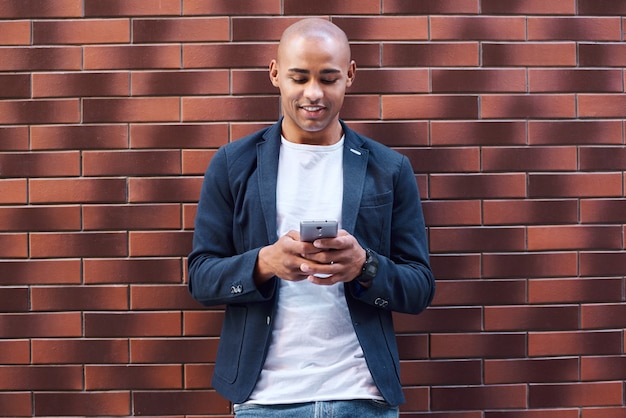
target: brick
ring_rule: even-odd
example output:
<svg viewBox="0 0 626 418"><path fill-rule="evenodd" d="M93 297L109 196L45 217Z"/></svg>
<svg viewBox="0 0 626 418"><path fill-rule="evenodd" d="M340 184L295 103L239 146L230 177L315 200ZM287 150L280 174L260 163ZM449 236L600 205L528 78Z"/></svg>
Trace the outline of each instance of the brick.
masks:
<svg viewBox="0 0 626 418"><path fill-rule="evenodd" d="M426 201L422 203L425 221L427 226L473 226L481 224L482 220L482 211L480 202L471 200L466 200L454 201L446 200L444 201Z"/></svg>
<svg viewBox="0 0 626 418"><path fill-rule="evenodd" d="M430 402L430 393L429 388L423 387L407 387L404 392L407 397L407 402L402 406L403 410L416 411L426 411L428 410L427 406ZM463 416L460 418L481 418L472 414L468 416ZM429 416L436 418L437 417L437 413L429 413ZM441 416L445 418L445 414Z"/></svg>
<svg viewBox="0 0 626 418"><path fill-rule="evenodd" d="M228 41L230 37L230 26L228 17L204 17L202 18L134 19L132 23L133 43L205 42Z"/></svg>
<svg viewBox="0 0 626 418"><path fill-rule="evenodd" d="M582 305L581 324L582 329L601 329L626 328L626 304L621 304L608 304L586 305Z"/></svg>
<svg viewBox="0 0 626 418"><path fill-rule="evenodd" d="M16 46L21 45L31 45L31 22L24 20L22 21L4 21L0 22L0 44L7 46L12 45Z"/></svg>
<svg viewBox="0 0 626 418"><path fill-rule="evenodd" d="M569 306L513 306L485 307L485 329L489 331L533 330L538 331L562 330L577 329L579 322L579 307L575 305Z"/></svg>
<svg viewBox="0 0 626 418"><path fill-rule="evenodd" d="M156 259L152 258L142 259L88 259L84 260L84 279L86 284L117 283L178 283L182 282L182 271L181 260L176 258L168 258L163 257Z"/></svg>
<svg viewBox="0 0 626 418"><path fill-rule="evenodd" d="M594 94L589 94L587 95L580 95L578 99L578 112L580 117L623 117L626 113L626 95Z"/></svg>
<svg viewBox="0 0 626 418"><path fill-rule="evenodd" d="M211 377L213 376L214 365L204 364L184 364L184 370L185 382L184 387L187 389L212 389Z"/></svg>
<svg viewBox="0 0 626 418"><path fill-rule="evenodd" d="M576 11L576 0L559 0L548 2L537 0L524 0L512 3L497 1L499 0L481 0L481 9L482 13L489 14L550 14L575 15Z"/></svg>
<svg viewBox="0 0 626 418"><path fill-rule="evenodd" d="M43 392L34 394L35 415L42 416L127 416L132 414L130 409L131 401L131 397L130 393L126 391L122 392L110 391L112 392L91 392L65 393Z"/></svg>
<svg viewBox="0 0 626 418"><path fill-rule="evenodd" d="M109 44L130 42L130 23L128 19L80 19L82 20L36 21L33 22L33 45L72 44L93 44L104 43Z"/></svg>
<svg viewBox="0 0 626 418"><path fill-rule="evenodd" d="M10 177L53 177L76 176L80 175L80 153L77 151L69 151L65 152L48 152L26 153L0 153L0 176L7 178Z"/></svg>
<svg viewBox="0 0 626 418"><path fill-rule="evenodd" d="M422 121L398 121L382 122L352 121L347 124L362 134L369 137L390 147L402 147L428 145L428 122Z"/></svg>
<svg viewBox="0 0 626 418"><path fill-rule="evenodd" d="M246 0L233 0L229 1L219 0L187 0L184 2L183 15L203 15L207 14L218 15L281 15L281 3L277 0L258 0L252 3Z"/></svg>
<svg viewBox="0 0 626 418"><path fill-rule="evenodd" d="M409 44L401 43L385 43L382 47L383 59L382 63L384 67L443 67L452 66L475 67L479 65L479 51L477 42L456 42L454 43L413 43Z"/></svg>
<svg viewBox="0 0 626 418"><path fill-rule="evenodd" d="M346 0L342 2L316 3L301 2L297 0L283 0L284 14L298 15L301 14L307 15L332 14L379 14L381 10L381 5L379 1L375 0Z"/></svg>
<svg viewBox="0 0 626 418"><path fill-rule="evenodd" d="M620 356L587 357L581 358L581 381L598 381L621 380L623 375L622 371L626 368L626 356Z"/></svg>
<svg viewBox="0 0 626 418"><path fill-rule="evenodd" d="M623 266L626 265L626 253L622 252L583 252L580 256L580 275L585 277L606 276L621 276L623 272Z"/></svg>
<svg viewBox="0 0 626 418"><path fill-rule="evenodd" d="M36 0L23 0L19 2L12 0L0 0L0 15L4 18L43 18L66 17L78 17L82 16L82 0L58 0L51 2Z"/></svg>
<svg viewBox="0 0 626 418"><path fill-rule="evenodd" d="M181 3L177 0L144 0L138 3L132 2L128 2L124 0L84 0L84 12L86 17L103 16L133 16L156 15L180 15L181 11Z"/></svg>
<svg viewBox="0 0 626 418"><path fill-rule="evenodd" d="M87 70L107 70L140 69L148 68L153 69L180 69L180 46L174 45L118 45L110 46L94 45L84 47L84 68Z"/></svg>
<svg viewBox="0 0 626 418"><path fill-rule="evenodd" d="M204 95L229 94L229 73L225 70L213 70L211 71L160 72L134 72L132 75L132 92L133 96L167 95Z"/></svg>
<svg viewBox="0 0 626 418"><path fill-rule="evenodd" d="M249 41L253 42L268 41L279 41L284 30L292 24L300 20L300 17L274 16L256 16L252 17L231 17L232 41L237 42L244 42Z"/></svg>
<svg viewBox="0 0 626 418"><path fill-rule="evenodd" d="M613 121L586 121L576 120L574 121L530 121L528 128L529 143L532 145L574 145L579 144L583 145L602 144L622 144L622 126L621 122Z"/></svg>
<svg viewBox="0 0 626 418"><path fill-rule="evenodd" d="M626 171L626 148L622 147L580 147L580 169L586 171Z"/></svg>
<svg viewBox="0 0 626 418"><path fill-rule="evenodd" d="M86 176L146 176L175 175L181 173L181 163L180 152L175 150L163 151L86 151L82 153L83 161L83 174Z"/></svg>
<svg viewBox="0 0 626 418"><path fill-rule="evenodd" d="M588 44L584 43L580 43L578 48L579 50L579 66L584 67L624 67L626 64L626 45L622 43L592 43Z"/></svg>
<svg viewBox="0 0 626 418"><path fill-rule="evenodd" d="M578 0L578 13L581 15L626 15L626 4L625 4L611 0Z"/></svg>
<svg viewBox="0 0 626 418"><path fill-rule="evenodd" d="M626 200L622 199L581 199L580 218L582 223L614 223L621 224L626 223Z"/></svg>
<svg viewBox="0 0 626 418"><path fill-rule="evenodd" d="M425 93L429 91L429 80L428 71L421 69L416 69L404 68L402 69L363 69L357 71L357 78L349 90L350 94L375 93L381 94L392 93Z"/></svg>
<svg viewBox="0 0 626 418"><path fill-rule="evenodd" d="M528 227L528 249L532 251L563 250L576 249L597 250L617 250L622 249L622 240L621 227L617 226L564 226L534 226Z"/></svg>
<svg viewBox="0 0 626 418"><path fill-rule="evenodd" d="M555 408L551 409L542 409L524 410L502 411L489 411L485 412L485 418L579 418L579 410L572 408L564 408L558 409Z"/></svg>
<svg viewBox="0 0 626 418"><path fill-rule="evenodd" d="M83 286L77 287L60 286L56 287L31 287L31 311L82 311L87 310L92 311L107 310L126 310L129 308L128 299L128 286Z"/></svg>
<svg viewBox="0 0 626 418"><path fill-rule="evenodd" d="M428 0L416 2L412 0L386 0L383 4L383 12L386 14L401 14L405 13L410 14L477 14L479 11L478 0L473 0L469 1L465 0Z"/></svg>
<svg viewBox="0 0 626 418"><path fill-rule="evenodd" d="M568 331L566 332L547 332L543 333L533 332L529 333L528 338L528 356L535 357L581 355L612 355L621 354L621 346L622 340L620 332L608 331Z"/></svg>
<svg viewBox="0 0 626 418"><path fill-rule="evenodd" d="M128 341L124 339L55 339L33 339L31 343L32 345L32 360L33 364L50 364L54 365L63 364L106 364L127 363L129 359Z"/></svg>
<svg viewBox="0 0 626 418"><path fill-rule="evenodd" d="M10 392L8 393L0 393L0 414L3 416L32 416L32 394L29 392Z"/></svg>
<svg viewBox="0 0 626 418"><path fill-rule="evenodd" d="M165 204L163 205L122 205L118 206L106 205L87 205L83 207L83 224L85 230L126 230L149 229L181 229L181 218L180 220L181 209L179 205L171 204Z"/></svg>
<svg viewBox="0 0 626 418"><path fill-rule="evenodd" d="M622 73L618 70L578 70L560 69L556 70L552 69L529 69L529 87L531 92L561 92L565 93L588 92L622 92Z"/></svg>
<svg viewBox="0 0 626 418"><path fill-rule="evenodd" d="M14 206L12 207L0 207L0 230L7 232L10 231L38 232L45 231L75 231L81 229L80 220L80 206L47 206L43 207L27 206Z"/></svg>
<svg viewBox="0 0 626 418"><path fill-rule="evenodd" d="M578 275L577 266L577 254L573 252L555 252L553 253L539 253L535 254L531 253L505 254L487 254L483 255L483 278L493 278L536 277L542 278L553 277L572 277Z"/></svg>
<svg viewBox="0 0 626 418"><path fill-rule="evenodd" d="M278 93L278 89L272 85L269 79L267 70L244 69L240 70L234 68L231 72L232 83L232 93L238 95L244 95L261 94L265 95ZM363 79L362 78L363 71L359 71L359 80ZM356 91L352 86L348 92L352 92ZM394 84L389 82L386 84Z"/></svg>
<svg viewBox="0 0 626 418"><path fill-rule="evenodd" d="M213 391L159 391L149 392L135 391L133 395L134 412L138 415L158 415L167 414L172 415L177 414L181 415L186 414L200 415L205 414L221 414L228 415L231 410L230 403L225 399Z"/></svg>
<svg viewBox="0 0 626 418"><path fill-rule="evenodd" d="M482 60L483 66L489 67L494 66L545 67L559 66L564 67L574 67L577 63L576 44L572 42L551 43L547 42L538 43L528 42L523 43L484 43L482 46Z"/></svg>
<svg viewBox="0 0 626 418"><path fill-rule="evenodd" d="M577 169L577 149L574 147L535 147L531 148L511 147L504 148L500 147L484 147L482 150L482 168L484 172L495 171L573 171Z"/></svg>
<svg viewBox="0 0 626 418"><path fill-rule="evenodd" d="M360 68L371 67L380 67L382 55L380 44L371 42L373 43L364 43L352 44L351 47L352 57Z"/></svg>
<svg viewBox="0 0 626 418"><path fill-rule="evenodd" d="M490 385L497 384L532 383L573 382L578 380L579 372L578 358L571 357L572 358L539 359L486 359L484 365L485 383Z"/></svg>
<svg viewBox="0 0 626 418"><path fill-rule="evenodd" d="M183 46L182 60L184 69L211 68L243 68L260 67L267 68L270 62L276 55L276 45L254 43L256 44L188 44Z"/></svg>
<svg viewBox="0 0 626 418"><path fill-rule="evenodd" d="M82 332L82 322L80 313L77 312L73 313L53 313L5 314L0 317L0 338L6 339L25 338L47 338L80 337ZM25 388L25 390L31 390L34 388Z"/></svg>
<svg viewBox="0 0 626 418"><path fill-rule="evenodd" d="M27 234L23 233L15 233L11 234L0 234L0 258L24 258L28 256L28 238Z"/></svg>
<svg viewBox="0 0 626 418"><path fill-rule="evenodd" d="M81 277L81 265L80 260L28 260L26 261L3 261L2 264L3 273L0 277L0 284L5 285L49 284L75 284L80 283Z"/></svg>
<svg viewBox="0 0 626 418"><path fill-rule="evenodd" d="M3 312L24 312L28 311L29 307L29 302L28 289L23 287L17 288L12 288L2 287L0 290L0 303L3 307Z"/></svg>
<svg viewBox="0 0 626 418"><path fill-rule="evenodd" d="M173 339L169 338L167 339L132 339L130 344L131 350L131 361L138 364L149 363L161 364L165 357L171 362L180 363L203 363L214 362L217 351L218 342L218 338L199 338Z"/></svg>
<svg viewBox="0 0 626 418"><path fill-rule="evenodd" d="M566 174L529 174L529 197L538 198L585 197L619 197L623 196L622 187L622 177L620 173L570 173Z"/></svg>
<svg viewBox="0 0 626 418"><path fill-rule="evenodd" d="M505 198L522 198L526 196L526 182L525 175L512 173L514 174L435 174L430 176L430 187L431 189L430 198L437 199L459 199L496 198L500 199Z"/></svg>
<svg viewBox="0 0 626 418"><path fill-rule="evenodd" d="M28 127L24 126L18 126L16 127L0 127L0 150L5 151L20 151L27 150L29 140Z"/></svg>
<svg viewBox="0 0 626 418"><path fill-rule="evenodd" d="M524 70L518 69L432 69L432 93L459 93L464 92L468 93L499 92L514 92L521 93L526 91L526 74Z"/></svg>
<svg viewBox="0 0 626 418"><path fill-rule="evenodd" d="M485 281L465 280L446 280L438 283L433 306L462 306L466 305L477 306L493 305L516 304L523 304L526 299L526 285L524 281L520 280L510 280L506 281L494 280Z"/></svg>
<svg viewBox="0 0 626 418"><path fill-rule="evenodd" d="M77 99L60 99L58 100L16 101L7 100L0 103L0 124L34 124L57 123L75 123L80 120L79 103Z"/></svg>
<svg viewBox="0 0 626 418"><path fill-rule="evenodd" d="M431 141L433 146L454 145L525 145L527 133L526 123L518 121L431 121Z"/></svg>
<svg viewBox="0 0 626 418"><path fill-rule="evenodd" d="M477 97L469 96L443 96L433 95L423 96L387 95L382 97L382 117L389 120L396 119L470 119L477 118L479 110Z"/></svg>
<svg viewBox="0 0 626 418"><path fill-rule="evenodd" d="M468 307L446 307L440 308L434 307L428 309L417 317L413 315L394 313L394 321L396 328L396 332L402 333L452 332L479 332L482 328L482 315L481 308Z"/></svg>
<svg viewBox="0 0 626 418"><path fill-rule="evenodd" d="M40 73L32 75L33 81L33 97L74 97L97 96L124 96L128 94L130 87L130 83L128 74L120 72L116 73L96 72L92 73Z"/></svg>
<svg viewBox="0 0 626 418"><path fill-rule="evenodd" d="M0 71L42 71L46 70L55 71L74 71L82 69L82 52L80 47L68 46L62 47L9 47L0 49Z"/></svg>
<svg viewBox="0 0 626 418"><path fill-rule="evenodd" d="M431 258L431 266L438 279L459 279L463 278L470 279L478 277L481 275L480 270L481 261L480 260L480 256L471 254L457 255L440 255L434 254Z"/></svg>
<svg viewBox="0 0 626 418"><path fill-rule="evenodd" d="M540 279L530 280L528 286L529 290L528 303L580 303L603 302L621 302L621 297L622 281L619 279L607 278L608 279L594 278L589 279L581 278L573 279Z"/></svg>
<svg viewBox="0 0 626 418"><path fill-rule="evenodd" d="M3 93L2 94L3 99L9 99L30 98L31 94L31 76L26 74L0 74L0 89ZM2 29L2 24L0 21L0 34Z"/></svg>
<svg viewBox="0 0 626 418"><path fill-rule="evenodd" d="M59 366L55 367L43 366L9 366L0 368L0 387L3 391L10 390L73 390L82 389L82 372L81 367L71 366Z"/></svg>
<svg viewBox="0 0 626 418"><path fill-rule="evenodd" d="M431 410L436 411L471 410L524 408L526 407L527 389L525 385L492 385L488 386L439 387L431 389Z"/></svg>
<svg viewBox="0 0 626 418"><path fill-rule="evenodd" d="M197 210L197 205L193 204L184 204L183 207L183 229L193 229L194 225L195 218Z"/></svg>
<svg viewBox="0 0 626 418"><path fill-rule="evenodd" d="M238 121L253 120L274 120L278 118L279 114L278 100L274 97L230 97L224 98L207 97L205 98L182 98L182 115L183 121L197 122L200 121L225 121L234 120Z"/></svg>
<svg viewBox="0 0 626 418"><path fill-rule="evenodd" d="M132 310L153 310L198 309L204 307L194 300L190 295L186 284L179 285L165 285L151 286L135 285L131 287L130 298L130 306Z"/></svg>
<svg viewBox="0 0 626 418"><path fill-rule="evenodd" d="M372 94L370 95L350 95L346 96L343 105L341 112L341 117L347 119L376 119L380 118L380 96Z"/></svg>
<svg viewBox="0 0 626 418"><path fill-rule="evenodd" d="M130 255L134 257L161 256L185 256L191 252L193 235L191 231L162 232L130 232Z"/></svg>
<svg viewBox="0 0 626 418"><path fill-rule="evenodd" d="M269 122L255 122L249 123L243 122L239 123L235 122L229 124L229 137L234 140L238 139L262 129L270 127L275 123Z"/></svg>
<svg viewBox="0 0 626 418"><path fill-rule="evenodd" d="M572 199L570 200L496 200L483 202L483 216L485 225L522 225L545 224L565 224L578 222L578 202Z"/></svg>
<svg viewBox="0 0 626 418"><path fill-rule="evenodd" d="M206 124L198 124L187 123L174 125L162 124L141 124L131 125L130 132L131 148L135 149L154 148L172 148L176 149L185 148L215 148L224 145L228 142L228 126L226 123Z"/></svg>
<svg viewBox="0 0 626 418"><path fill-rule="evenodd" d="M401 380L404 385L436 386L449 385L476 385L481 383L482 377L482 368L480 362L475 360L443 361L430 360L426 361L401 362Z"/></svg>
<svg viewBox="0 0 626 418"><path fill-rule="evenodd" d="M502 118L510 119L515 118L571 118L575 117L576 109L576 99L574 95L537 95L483 95L481 99L481 117L493 119Z"/></svg>
<svg viewBox="0 0 626 418"><path fill-rule="evenodd" d="M30 352L31 342L28 340L4 340L0 342L0 362L4 365L30 364ZM4 404L1 396L0 399L0 414L2 413Z"/></svg>
<svg viewBox="0 0 626 418"><path fill-rule="evenodd" d="M105 366L94 365L85 367L85 388L88 390L114 390L125 389L136 390L157 389L164 390L181 389L182 385L183 377L182 365L119 365L115 366L109 365Z"/></svg>
<svg viewBox="0 0 626 418"><path fill-rule="evenodd" d="M95 233L79 232L69 232L67 233L39 233L31 234L30 241L31 257L36 258L63 258L86 257L100 256L104 257L111 256L127 256L127 234L124 232Z"/></svg>
<svg viewBox="0 0 626 418"><path fill-rule="evenodd" d="M429 245L431 252L436 253L489 252L492 251L522 251L525 249L526 241L525 229L520 227L491 227L487 228L481 227L447 228L442 228L434 227L430 229L430 238Z"/></svg>
<svg viewBox="0 0 626 418"><path fill-rule="evenodd" d="M146 98L121 98L99 99L84 99L83 106L83 118L85 122L91 123L142 122L140 121L153 122L177 122L180 118L180 107L179 100L175 98L144 97Z"/></svg>
<svg viewBox="0 0 626 418"><path fill-rule="evenodd" d="M407 40L410 41L429 39L428 16L382 16L378 15L373 17L337 17L332 19L333 23L342 28L351 41L369 40L376 41Z"/></svg>
<svg viewBox="0 0 626 418"><path fill-rule="evenodd" d="M219 337L224 319L224 312L220 310L214 310L204 309L200 311L186 311L183 313L184 327L183 335L190 337Z"/></svg>
<svg viewBox="0 0 626 418"><path fill-rule="evenodd" d="M79 149L83 150L96 149L128 148L128 126L121 125L85 125L63 126L35 126L31 127L31 146L34 150L57 149Z"/></svg>
<svg viewBox="0 0 626 418"><path fill-rule="evenodd" d="M27 183L25 179L0 179L0 203L5 204L25 204L27 201Z"/></svg>
<svg viewBox="0 0 626 418"><path fill-rule="evenodd" d="M525 355L526 347L526 336L522 333L484 333L478 334L467 333L463 334L435 334L431 335L431 358L498 358L521 357Z"/></svg>
<svg viewBox="0 0 626 418"><path fill-rule="evenodd" d="M182 152L182 173L185 175L201 175L205 173L206 169L212 158L215 155L216 151L212 150L203 151L201 150L187 150Z"/></svg>
<svg viewBox="0 0 626 418"><path fill-rule="evenodd" d="M529 406L532 408L542 407L585 406L599 406L622 405L623 391L622 382L604 382L600 383L575 383L531 385L529 388Z"/></svg>
<svg viewBox="0 0 626 418"><path fill-rule="evenodd" d="M570 40L591 41L617 41L621 40L621 23L620 18L558 17L530 17L528 20L528 40L562 40L566 41Z"/></svg>
<svg viewBox="0 0 626 418"><path fill-rule="evenodd" d="M430 148L426 149L422 148L401 149L400 152L408 157L413 167L416 172L426 173L451 172L455 173L462 172L478 172L480 169L480 150L476 147L456 147L454 148Z"/></svg>
<svg viewBox="0 0 626 418"><path fill-rule="evenodd" d="M623 418L626 414L626 407L600 407L596 408L590 407L592 408L583 408L583 418Z"/></svg>
<svg viewBox="0 0 626 418"><path fill-rule="evenodd" d="M170 336L172 337L181 335L181 316L180 312L122 312L118 313L84 313L84 319L85 337L147 337ZM131 348L131 358L132 356L132 346Z"/></svg>
<svg viewBox="0 0 626 418"><path fill-rule="evenodd" d="M430 19L430 32L432 40L497 40L522 41L526 39L526 19L522 17L467 16L432 16Z"/></svg>

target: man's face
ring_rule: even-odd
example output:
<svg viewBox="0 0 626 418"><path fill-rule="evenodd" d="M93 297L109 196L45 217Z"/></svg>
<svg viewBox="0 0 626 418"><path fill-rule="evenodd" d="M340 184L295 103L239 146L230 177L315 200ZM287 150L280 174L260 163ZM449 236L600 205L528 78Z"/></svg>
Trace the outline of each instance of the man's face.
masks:
<svg viewBox="0 0 626 418"><path fill-rule="evenodd" d="M338 120L347 87L352 84L356 68L354 61L350 62L349 47L329 37L310 37L296 36L286 42L279 50L278 58L270 64L270 77L274 86L280 89L282 110L284 115L282 128L285 138L293 142L323 145L332 144L338 140L341 130Z"/></svg>

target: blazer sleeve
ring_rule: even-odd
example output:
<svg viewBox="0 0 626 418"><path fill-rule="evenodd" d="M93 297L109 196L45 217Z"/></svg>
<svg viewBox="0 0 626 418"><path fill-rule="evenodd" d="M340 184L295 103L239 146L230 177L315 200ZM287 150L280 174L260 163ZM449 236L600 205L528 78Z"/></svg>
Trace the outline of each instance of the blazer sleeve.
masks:
<svg viewBox="0 0 626 418"><path fill-rule="evenodd" d="M379 270L370 287L366 289L359 285L357 281L353 281L349 287L352 296L367 304L386 310L412 314L420 313L431 303L435 293L435 280L430 265L428 244L421 202L413 170L407 157L403 155L394 184L389 236L386 240L389 244L380 248L370 247L377 255L379 262ZM361 242L362 247L369 247L368 242Z"/></svg>
<svg viewBox="0 0 626 418"><path fill-rule="evenodd" d="M212 159L204 177L195 222L192 251L188 258L188 288L193 298L207 306L236 303L261 302L271 298L273 291L272 281L263 288L257 288L254 282L254 271L260 246L243 249L241 242L236 236L234 208L237 194L227 153L223 147L219 149ZM237 186L245 188L246 184Z"/></svg>

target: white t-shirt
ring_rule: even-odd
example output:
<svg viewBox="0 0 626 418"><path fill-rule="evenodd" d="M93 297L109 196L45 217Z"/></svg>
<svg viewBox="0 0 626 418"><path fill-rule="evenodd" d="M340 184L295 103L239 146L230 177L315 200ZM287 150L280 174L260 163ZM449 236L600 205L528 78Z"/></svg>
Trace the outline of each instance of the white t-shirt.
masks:
<svg viewBox="0 0 626 418"><path fill-rule="evenodd" d="M307 281L293 282L281 280L278 298L278 306L273 325L272 337L264 367L254 390L248 402L262 404L278 404L333 400L366 399L382 399L373 381L352 324L344 293L343 283L330 286L314 285ZM290 230L298 230L300 219L316 220L337 219L341 225L341 214L343 190L343 139L330 147L291 143L283 138L280 151L277 190L277 232L280 237Z"/></svg>

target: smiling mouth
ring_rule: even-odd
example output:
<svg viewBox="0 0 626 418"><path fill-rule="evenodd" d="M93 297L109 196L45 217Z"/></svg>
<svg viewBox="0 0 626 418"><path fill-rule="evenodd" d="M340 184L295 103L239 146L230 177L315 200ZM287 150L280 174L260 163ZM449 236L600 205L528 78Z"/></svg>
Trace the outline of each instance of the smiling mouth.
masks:
<svg viewBox="0 0 626 418"><path fill-rule="evenodd" d="M310 105L306 105L304 106L300 106L300 108L308 112L312 112L312 113L321 111L325 109L326 108L322 106Z"/></svg>

